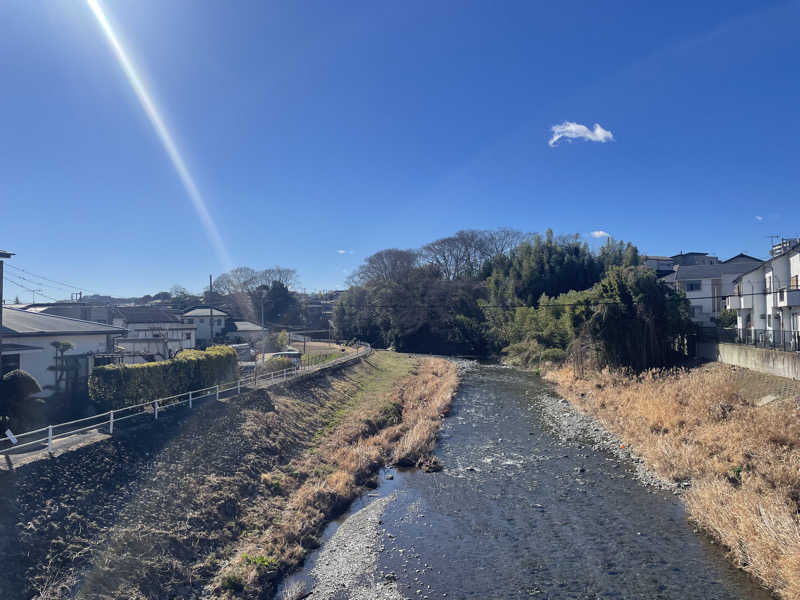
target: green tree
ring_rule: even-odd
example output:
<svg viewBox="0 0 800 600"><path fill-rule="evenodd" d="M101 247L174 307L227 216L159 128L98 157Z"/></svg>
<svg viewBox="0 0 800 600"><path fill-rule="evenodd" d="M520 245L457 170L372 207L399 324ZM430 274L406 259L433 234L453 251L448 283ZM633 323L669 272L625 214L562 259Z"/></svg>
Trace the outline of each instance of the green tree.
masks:
<svg viewBox="0 0 800 600"><path fill-rule="evenodd" d="M25 371L17 369L9 372L0 380L0 426L16 428L35 417L35 403L30 400L30 396L43 390L36 379Z"/></svg>
<svg viewBox="0 0 800 600"><path fill-rule="evenodd" d="M737 323L737 311L727 308L720 311L718 317L712 319L718 327L723 328L728 328L735 327Z"/></svg>
<svg viewBox="0 0 800 600"><path fill-rule="evenodd" d="M667 366L675 360L679 348L693 328L689 315L689 303L685 296L658 280L654 272L644 267L616 267L595 287L596 310L587 323L589 334L598 347L603 362L612 366L628 367L638 371L649 368Z"/></svg>
<svg viewBox="0 0 800 600"><path fill-rule="evenodd" d="M289 335L286 330L282 330L278 335L277 342L282 351L284 349L289 345Z"/></svg>

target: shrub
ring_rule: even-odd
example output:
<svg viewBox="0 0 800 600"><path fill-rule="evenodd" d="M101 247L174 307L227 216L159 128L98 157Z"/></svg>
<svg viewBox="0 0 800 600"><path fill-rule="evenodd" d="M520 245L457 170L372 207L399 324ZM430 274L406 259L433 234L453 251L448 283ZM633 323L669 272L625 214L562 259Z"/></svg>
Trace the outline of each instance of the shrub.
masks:
<svg viewBox="0 0 800 600"><path fill-rule="evenodd" d="M260 365L258 370L260 375L261 374L280 371L291 368L295 365L290 358L271 358Z"/></svg>
<svg viewBox="0 0 800 600"><path fill-rule="evenodd" d="M41 387L36 379L25 371L18 369L8 372L0 381L0 424L19 426L19 422L33 417L34 402L29 399L31 395L42 391Z"/></svg>
<svg viewBox="0 0 800 600"><path fill-rule="evenodd" d="M543 361L559 362L563 362L566 357L566 352L559 348L549 348L541 351L540 358Z"/></svg>
<svg viewBox="0 0 800 600"><path fill-rule="evenodd" d="M209 387L221 383L236 380L238 373L238 361L236 352L228 346L211 346L206 351L192 350L183 350L170 360L130 365L108 365L95 368L89 380L90 397L101 411L117 409L147 401Z"/></svg>

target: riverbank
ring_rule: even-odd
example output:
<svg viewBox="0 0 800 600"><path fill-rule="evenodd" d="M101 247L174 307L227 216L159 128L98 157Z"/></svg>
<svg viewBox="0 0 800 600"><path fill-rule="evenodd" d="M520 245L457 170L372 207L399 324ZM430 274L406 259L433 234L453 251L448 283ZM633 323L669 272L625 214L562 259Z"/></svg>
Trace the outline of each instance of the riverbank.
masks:
<svg viewBox="0 0 800 600"><path fill-rule="evenodd" d="M317 547L322 529L329 520L344 511L352 500L369 488L378 485L374 474L384 464L403 464L435 469L436 463L431 454L442 417L446 414L458 385L457 367L447 360L435 358L416 359L388 352L378 352L367 361L401 370L398 361L411 366L404 377L368 381L316 432L314 446L291 461L261 475L261 481L283 499L269 506L254 504L243 518L254 530L238 544L231 560L222 565L206 593L216 597L270 598L279 577L295 568L309 551Z"/></svg>
<svg viewBox="0 0 800 600"><path fill-rule="evenodd" d="M157 422L118 431L105 439L0 473L0 546L5 564L0 579L0 598L49 598L198 598L207 594L220 571L228 572L237 557L262 572L282 563L255 547L244 559L240 551L276 524L286 527L285 510L305 483L331 473L330 467L309 457L324 456L325 443L357 416L372 417L365 429L401 422L403 411L395 398L405 381L422 384L424 374L436 381L444 380L448 369L427 368L418 358L398 353L378 352L360 362L282 385L195 405L194 409L166 411ZM362 443L339 455L360 463ZM320 524L329 516L321 511L308 517ZM314 545L312 527L302 539L306 545ZM406 432L405 428L393 426L397 442ZM295 560L305 546L290 544ZM359 485L370 483L365 471Z"/></svg>
<svg viewBox="0 0 800 600"><path fill-rule="evenodd" d="M734 562L784 599L800 599L800 520L797 515L800 498L800 416L797 399L791 392L781 397L772 390L787 389L782 381L765 381L754 388L752 377L743 376L742 370L719 364L688 370L647 373L636 378L604 372L577 379L570 366L550 371L544 378L556 384L562 396L618 437L621 449L634 452L660 479L686 490L683 496L691 519L725 546Z"/></svg>

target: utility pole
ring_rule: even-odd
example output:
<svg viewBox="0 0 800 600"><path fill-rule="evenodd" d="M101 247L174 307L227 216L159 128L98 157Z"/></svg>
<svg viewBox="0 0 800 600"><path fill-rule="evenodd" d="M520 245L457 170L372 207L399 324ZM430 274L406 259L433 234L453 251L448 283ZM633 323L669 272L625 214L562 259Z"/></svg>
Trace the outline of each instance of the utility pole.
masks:
<svg viewBox="0 0 800 600"><path fill-rule="evenodd" d="M40 289L33 289L31 290L32 294L32 303L35 304L35 295L38 291L40 293L43 291Z"/></svg>
<svg viewBox="0 0 800 600"><path fill-rule="evenodd" d="M3 351L2 334L3 327L2 323L3 309L3 266L4 264L2 259L9 259L15 254L0 250L0 379L3 375L2 356Z"/></svg>
<svg viewBox="0 0 800 600"><path fill-rule="evenodd" d="M209 312L210 338L209 342L213 343L214 336L213 315L213 283L212 276L213 275L209 274Z"/></svg>

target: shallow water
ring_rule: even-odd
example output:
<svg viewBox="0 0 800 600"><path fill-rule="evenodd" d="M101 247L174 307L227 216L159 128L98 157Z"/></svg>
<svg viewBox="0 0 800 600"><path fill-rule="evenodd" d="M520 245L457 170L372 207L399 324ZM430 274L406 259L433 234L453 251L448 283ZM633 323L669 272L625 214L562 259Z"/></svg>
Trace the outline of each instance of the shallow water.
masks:
<svg viewBox="0 0 800 600"><path fill-rule="evenodd" d="M766 599L771 597L741 572L731 567L720 548L692 530L680 501L670 493L650 491L632 477L632 465L591 448L590 444L561 442L549 428L540 411L542 397L553 392L534 375L499 367L477 366L466 373L449 417L445 420L436 454L445 468L441 473L428 474L417 471L392 471L392 481L381 474L381 484L374 493L382 496L397 491L397 499L389 503L383 517L384 547L378 562L379 573L395 573L400 592L407 598L610 599ZM318 553L313 554L293 580L307 578ZM371 494L356 501L348 514L353 514L375 498ZM336 522L327 528L323 541L330 538L337 527Z"/></svg>

